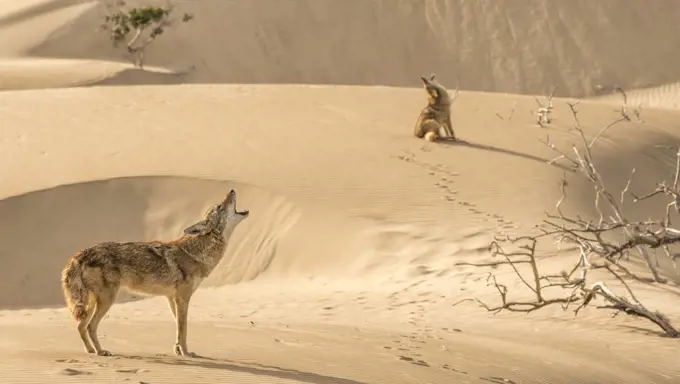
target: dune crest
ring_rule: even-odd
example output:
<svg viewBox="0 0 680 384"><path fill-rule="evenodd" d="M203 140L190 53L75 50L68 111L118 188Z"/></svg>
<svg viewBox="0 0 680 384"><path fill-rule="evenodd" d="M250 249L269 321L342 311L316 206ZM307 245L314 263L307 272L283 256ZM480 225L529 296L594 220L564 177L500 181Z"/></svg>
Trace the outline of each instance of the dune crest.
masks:
<svg viewBox="0 0 680 384"><path fill-rule="evenodd" d="M333 0L303 0L288 2L265 0L250 2L206 0L176 2L178 9L195 15L195 20L165 33L148 55L148 65L170 68L198 67L186 81L193 83L276 83L419 86L418 76L434 71L444 83L470 90L533 94L547 93L551 87L558 87L557 96L594 96L598 85L610 86L616 84L627 89L655 86L678 81L680 77L680 62L671 45L680 11L672 0L659 0L652 6L620 0L604 4L593 4L583 1L560 3L547 0L512 0L472 2L460 0L431 1L349 0L339 3ZM69 19L68 24L52 33L28 52L30 56L127 61L122 52L111 47L105 33L96 33L105 10L100 3ZM43 21L26 19L24 25L39 24ZM139 0L129 0L129 5L141 4Z"/></svg>

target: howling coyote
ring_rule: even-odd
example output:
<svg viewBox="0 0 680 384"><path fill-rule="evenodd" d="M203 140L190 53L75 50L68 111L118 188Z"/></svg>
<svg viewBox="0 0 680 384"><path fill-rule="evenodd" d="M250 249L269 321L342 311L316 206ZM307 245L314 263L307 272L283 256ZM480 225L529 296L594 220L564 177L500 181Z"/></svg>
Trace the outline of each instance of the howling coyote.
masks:
<svg viewBox="0 0 680 384"><path fill-rule="evenodd" d="M441 137L440 131L442 127L449 139L456 140L451 121L451 114L450 110L452 101L446 89L435 80L435 75L431 74L429 78L421 76L424 88L428 94L428 104L421 112L415 126L414 133L416 137L425 139L431 141L435 141Z"/></svg>
<svg viewBox="0 0 680 384"><path fill-rule="evenodd" d="M72 256L62 273L62 285L67 305L78 324L77 329L87 352L110 357L110 352L101 348L97 335L97 329L100 322L115 301L117 293L121 287L145 294L166 296L176 323L176 339L173 352L178 355L196 356L187 349L187 317L190 298L200 284L212 271L222 258L231 235L237 225L249 215L248 211L236 211L236 193L232 189L223 201L211 208L203 220L185 229L181 238L167 242L154 241L150 242L101 243L83 250Z"/></svg>

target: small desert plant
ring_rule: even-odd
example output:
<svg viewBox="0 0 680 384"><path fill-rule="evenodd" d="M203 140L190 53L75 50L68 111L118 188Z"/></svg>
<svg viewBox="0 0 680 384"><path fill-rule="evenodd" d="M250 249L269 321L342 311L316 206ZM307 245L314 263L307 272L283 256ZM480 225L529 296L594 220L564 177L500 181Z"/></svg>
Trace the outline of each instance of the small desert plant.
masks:
<svg viewBox="0 0 680 384"><path fill-rule="evenodd" d="M114 7L110 8L110 13L105 16L102 29L109 31L114 47L118 47L121 43L125 43L127 51L131 56L134 65L139 68L143 68L144 62L144 54L146 49L158 36L162 35L167 27L171 26L170 16L173 10L173 6L168 6L160 7L150 6L127 8L125 1L120 0L116 2ZM182 18L182 22L188 22L193 19L192 15L185 13Z"/></svg>

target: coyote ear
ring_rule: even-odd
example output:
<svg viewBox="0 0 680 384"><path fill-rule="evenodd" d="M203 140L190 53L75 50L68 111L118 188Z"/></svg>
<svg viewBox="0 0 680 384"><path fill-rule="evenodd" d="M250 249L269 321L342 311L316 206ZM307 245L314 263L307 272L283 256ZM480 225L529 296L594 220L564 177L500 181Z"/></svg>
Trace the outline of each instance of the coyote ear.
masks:
<svg viewBox="0 0 680 384"><path fill-rule="evenodd" d="M184 229L184 233L190 235L204 235L210 232L211 228L207 220L203 220L190 226Z"/></svg>
<svg viewBox="0 0 680 384"><path fill-rule="evenodd" d="M433 72L430 76L430 81L434 81L435 79L435 75Z"/></svg>

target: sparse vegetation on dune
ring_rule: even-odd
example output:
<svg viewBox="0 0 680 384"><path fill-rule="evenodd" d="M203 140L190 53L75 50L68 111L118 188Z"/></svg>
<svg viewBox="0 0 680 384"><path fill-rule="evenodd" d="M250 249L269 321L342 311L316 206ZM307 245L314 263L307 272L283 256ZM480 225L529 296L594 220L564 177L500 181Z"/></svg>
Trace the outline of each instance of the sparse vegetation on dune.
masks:
<svg viewBox="0 0 680 384"><path fill-rule="evenodd" d="M500 294L501 304L490 305L476 298L474 300L487 310L495 313L506 311L529 313L558 303L565 310L572 308L575 315L586 306L601 298L599 308L642 318L652 322L662 330L664 335L674 338L680 337L680 332L663 313L649 308L636 297L630 282L652 285L669 284L660 272L657 251L668 257L673 264L680 254L670 248L680 242L680 229L673 225L672 216L680 213L680 149L673 148L677 158L672 185L661 182L647 194L639 196L630 191L631 180L635 173L634 168L624 189L615 193L605 187L604 178L593 161L592 151L599 138L612 127L624 121L631 121L628 111L626 93L618 88L623 98L619 117L599 130L594 137L588 138L578 117L577 102L568 104L574 123L573 129L580 137L580 144L572 146L571 151L564 151L548 139L543 143L560 155L549 163L562 162L577 175L584 177L593 186L595 194L594 206L597 213L595 219L587 219L579 215L571 215L564 212L562 206L567 197L568 184L565 176L561 182L562 195L556 205L554 213L546 213L546 218L531 234L514 237L509 236L497 237L490 245L491 255L499 260L483 263L458 263L464 265L495 268L502 265L510 266L521 283L531 291L533 298L526 300L514 300L510 298L507 286L499 282L495 274L489 273L487 281ZM570 269L556 273L545 273L541 262L540 247L550 241L558 247L570 246L577 258ZM624 209L627 202L637 202L657 196L666 196L669 200L666 211L657 218L642 221L629 219ZM620 288L614 289L602 279L591 278L595 270L605 271ZM631 262L636 259L643 260L647 273L634 273ZM550 110L543 115L539 114L539 125L549 124L550 120L545 116L553 109L552 96L548 96ZM634 112L639 120L639 108Z"/></svg>
<svg viewBox="0 0 680 384"><path fill-rule="evenodd" d="M171 17L174 7L169 5L162 7L153 6L133 7L128 7L125 1L118 0L113 4L108 4L109 12L104 18L102 29L110 32L110 38L116 48L122 43L124 43L134 65L143 70L145 52L148 46L164 33L165 29L173 25ZM181 19L182 23L190 22L194 16L185 12Z"/></svg>

